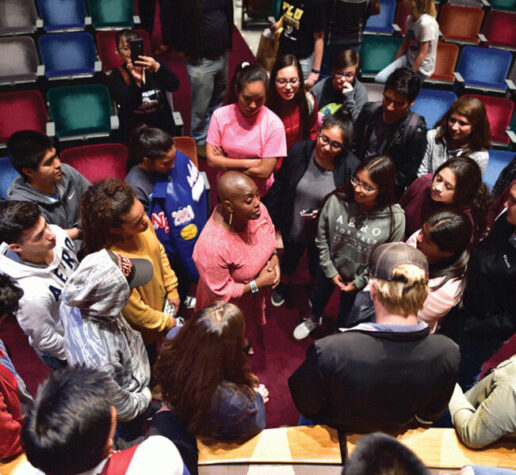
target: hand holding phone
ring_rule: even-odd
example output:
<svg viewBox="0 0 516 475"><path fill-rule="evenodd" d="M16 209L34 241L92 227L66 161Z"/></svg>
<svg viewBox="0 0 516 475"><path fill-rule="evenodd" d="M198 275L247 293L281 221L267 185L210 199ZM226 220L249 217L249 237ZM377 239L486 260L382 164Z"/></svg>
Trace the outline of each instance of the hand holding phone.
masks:
<svg viewBox="0 0 516 475"><path fill-rule="evenodd" d="M134 65L138 60L139 62L139 56L143 56L144 54L144 49L143 40L139 38L135 38L137 39L132 39L129 41L130 45L131 53L131 61Z"/></svg>

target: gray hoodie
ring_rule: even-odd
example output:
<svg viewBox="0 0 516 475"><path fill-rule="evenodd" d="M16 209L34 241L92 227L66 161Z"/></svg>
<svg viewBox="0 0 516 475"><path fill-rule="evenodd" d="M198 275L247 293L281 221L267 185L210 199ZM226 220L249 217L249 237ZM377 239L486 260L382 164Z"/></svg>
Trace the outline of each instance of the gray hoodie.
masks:
<svg viewBox="0 0 516 475"><path fill-rule="evenodd" d="M354 201L348 202L343 200L336 195L332 195L325 204L321 212L318 224L318 234L315 242L319 250L320 265L326 277L331 278L339 274L346 280L352 280L359 290L365 287L367 282L366 273L370 254L377 245L387 242L403 241L405 226L405 218L403 209L397 204L392 206L394 221L391 234L391 221L388 207L378 211L367 214L362 212Z"/></svg>
<svg viewBox="0 0 516 475"><path fill-rule="evenodd" d="M64 229L69 229L77 226L79 219L79 208L80 200L83 194L90 185L89 181L85 177L72 167L66 164L61 164L62 178L56 183L59 199L40 192L35 189L26 182L22 176L17 177L10 186L7 193L9 200L29 201L37 204L39 207L43 216L49 224L54 224Z"/></svg>
<svg viewBox="0 0 516 475"><path fill-rule="evenodd" d="M82 364L106 371L112 379L111 392L119 420L125 421L133 419L144 412L150 404L151 394L148 387L150 380L150 367L144 344L140 333L131 328L120 312L129 300L130 289L126 279L119 268L113 262L105 249L87 256L68 280L63 290L63 301L60 308L60 315L65 333L65 350L68 363L73 366Z"/></svg>

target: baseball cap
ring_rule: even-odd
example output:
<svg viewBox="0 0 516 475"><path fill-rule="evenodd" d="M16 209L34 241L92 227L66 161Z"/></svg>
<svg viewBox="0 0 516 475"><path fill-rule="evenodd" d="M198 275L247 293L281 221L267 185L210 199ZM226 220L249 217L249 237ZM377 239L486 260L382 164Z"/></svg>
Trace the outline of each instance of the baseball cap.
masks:
<svg viewBox="0 0 516 475"><path fill-rule="evenodd" d="M392 275L395 268L401 265L408 264L414 265L424 270L428 277L428 263L426 257L421 251L402 242L395 242L382 244L376 247L371 254L369 266L369 275L374 278L378 278L388 281L404 281L404 279Z"/></svg>
<svg viewBox="0 0 516 475"><path fill-rule="evenodd" d="M126 278L128 283L131 288L142 286L149 282L152 278L154 270L151 262L147 259L133 258L128 258L119 253L109 250L107 252L113 262L121 271Z"/></svg>

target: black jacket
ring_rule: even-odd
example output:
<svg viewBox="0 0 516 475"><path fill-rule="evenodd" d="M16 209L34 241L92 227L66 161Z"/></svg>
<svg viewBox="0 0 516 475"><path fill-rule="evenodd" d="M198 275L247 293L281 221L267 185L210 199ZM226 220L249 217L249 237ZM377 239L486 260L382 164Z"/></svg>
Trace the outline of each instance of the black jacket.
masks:
<svg viewBox="0 0 516 475"><path fill-rule="evenodd" d="M514 232L515 226L508 222L504 213L495 222L489 236L481 242L472 255L469 266L468 280L463 299L464 305L462 312L465 318L465 331L480 337L491 338L510 338L516 330L516 247L508 240Z"/></svg>
<svg viewBox="0 0 516 475"><path fill-rule="evenodd" d="M456 382L460 359L459 348L453 341L442 335L430 335L428 327L422 330L403 333L388 331L369 331L354 329L320 339L309 347L305 360L287 381L296 407L301 414L313 420L315 424L322 423L344 431L362 433L380 431L391 433L401 432L418 422L438 420L446 408Z"/></svg>
<svg viewBox="0 0 516 475"><path fill-rule="evenodd" d="M293 145L288 152L287 156L283 161L281 168L275 175L275 181L268 194L262 200L267 207L272 220L280 230L284 240L289 240L292 223L292 217L297 185L304 175L307 169L315 148L315 141L302 141ZM350 179L358 165L359 160L352 152L345 150L336 156L333 172L335 187L340 186Z"/></svg>
<svg viewBox="0 0 516 475"><path fill-rule="evenodd" d="M166 9L167 27L164 31L164 43L170 46L177 51L184 53L188 60L196 62L202 58L203 54L203 42L201 26L202 22L202 15L201 0L169 0L166 2L161 2L161 4L166 4ZM234 18L233 5L232 0L225 0L225 5L224 10L226 14L229 32L228 31L230 43L228 49L231 49Z"/></svg>
<svg viewBox="0 0 516 475"><path fill-rule="evenodd" d="M417 177L417 171L425 153L427 142L427 131L425 119L409 110L406 117L400 121L399 125L387 143L384 153L394 160L397 169L396 182L396 192L399 199L405 190ZM376 124L381 117L382 111L381 102L368 102L363 108L355 124L355 137L353 145L353 150L360 159L365 158L368 143Z"/></svg>
<svg viewBox="0 0 516 475"><path fill-rule="evenodd" d="M120 130L120 138L122 142L128 143L131 132L141 121L152 127L157 127L163 129L171 135L175 135L174 125L171 109L165 95L165 91L176 91L179 87L179 80L166 64L158 60L160 67L157 73L146 71L146 82L139 88L133 77L127 69L125 63L122 67L125 72L125 76L130 80L128 85L120 68L114 68L108 78L108 85L112 97L117 103L119 108ZM135 112L142 103L143 95L151 91L159 91L160 102L161 106L158 110L144 114Z"/></svg>

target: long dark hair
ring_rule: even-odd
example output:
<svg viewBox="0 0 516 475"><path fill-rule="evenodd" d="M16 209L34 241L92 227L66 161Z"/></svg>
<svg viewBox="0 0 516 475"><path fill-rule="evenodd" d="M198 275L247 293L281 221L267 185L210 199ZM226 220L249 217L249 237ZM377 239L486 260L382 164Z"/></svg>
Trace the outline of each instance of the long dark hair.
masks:
<svg viewBox="0 0 516 475"><path fill-rule="evenodd" d="M390 157L382 155L375 155L361 161L355 171L355 174L363 170L367 170L373 183L378 187L378 194L375 201L375 206L370 210L373 212L388 208L390 217L390 236L394 231L394 214L392 208L397 201L395 190L396 167L393 161ZM338 198L348 202L354 201L354 189L351 181L347 181L328 196L336 195ZM361 223L357 223L358 228Z"/></svg>
<svg viewBox="0 0 516 475"><path fill-rule="evenodd" d="M253 388L258 380L250 371L244 351L244 338L245 323L241 312L234 304L217 302L200 311L187 321L184 326L173 339L166 342L161 350L154 368L157 382L161 385L163 400L194 435L208 435L207 417L214 393L219 385L224 382L229 382L238 386L252 401L255 397Z"/></svg>
<svg viewBox="0 0 516 475"><path fill-rule="evenodd" d="M487 150L491 148L491 134L489 122L484 104L478 99L474 97L460 97L452 104L450 108L439 120L434 127L438 130L435 137L436 143L443 140L446 136L448 131L448 121L451 115L455 113L466 117L472 127L471 134L465 147L466 152L471 152L483 150Z"/></svg>
<svg viewBox="0 0 516 475"><path fill-rule="evenodd" d="M434 175L434 177L443 169L448 168L453 171L456 179L456 184L453 199L453 206L460 208L470 208L474 223L474 242L477 243L484 237L488 226L488 220L489 210L492 202L492 198L486 186L482 181L482 177L480 169L477 163L469 157L463 156L458 156L450 159L438 167Z"/></svg>
<svg viewBox="0 0 516 475"><path fill-rule="evenodd" d="M260 66L256 64L251 64L244 62L237 66L237 68L231 82L227 103L232 104L238 102L238 94L241 92L245 85L254 82L259 81L263 83L266 91L267 90L269 81L268 79L267 72Z"/></svg>
<svg viewBox="0 0 516 475"><path fill-rule="evenodd" d="M462 280L461 287L461 293L465 286L466 275L471 252L471 237L473 229L470 219L465 213L459 210L443 210L430 215L425 222L427 226L430 240L443 252L452 252L451 256L442 260L438 263L429 265L430 278L444 277L437 287L431 289L436 290L452 279L458 279Z"/></svg>
<svg viewBox="0 0 516 475"><path fill-rule="evenodd" d="M266 106L282 118L282 107L285 102L280 96L277 90L275 83L278 71L286 67L295 66L299 77L299 88L291 102L299 108L299 117L304 140L309 139L310 130L313 126L316 119L309 111L304 84L304 80L302 70L299 61L296 56L289 54L284 55L279 55L273 67L271 72L267 94Z"/></svg>

